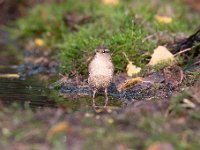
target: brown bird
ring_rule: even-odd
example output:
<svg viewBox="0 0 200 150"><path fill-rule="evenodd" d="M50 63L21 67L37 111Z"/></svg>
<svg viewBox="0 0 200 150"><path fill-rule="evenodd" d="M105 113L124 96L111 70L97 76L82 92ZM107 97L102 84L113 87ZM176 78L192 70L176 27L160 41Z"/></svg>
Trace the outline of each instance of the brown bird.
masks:
<svg viewBox="0 0 200 150"><path fill-rule="evenodd" d="M106 107L108 102L107 90L109 86L111 83L113 77L114 71L114 67L113 65L111 56L109 50L105 48L98 48L96 49L95 50L95 55L91 62L90 61L89 68L89 75L88 82L91 88L92 88L93 94L93 107L95 107L95 95L98 89L104 89L105 95L105 103L104 107Z"/></svg>

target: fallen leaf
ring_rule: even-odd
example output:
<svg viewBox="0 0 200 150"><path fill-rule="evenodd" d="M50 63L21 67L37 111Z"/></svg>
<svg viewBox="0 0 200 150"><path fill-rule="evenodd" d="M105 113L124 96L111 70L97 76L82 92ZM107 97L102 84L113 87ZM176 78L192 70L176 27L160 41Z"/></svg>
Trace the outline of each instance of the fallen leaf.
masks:
<svg viewBox="0 0 200 150"><path fill-rule="evenodd" d="M89 113L85 113L84 117L85 116L87 118L89 118L93 116L93 114Z"/></svg>
<svg viewBox="0 0 200 150"><path fill-rule="evenodd" d="M108 5L118 5L119 4L119 0L102 0L103 4Z"/></svg>
<svg viewBox="0 0 200 150"><path fill-rule="evenodd" d="M157 22L165 24L170 24L172 22L172 18L167 16L164 16L156 15L155 18Z"/></svg>
<svg viewBox="0 0 200 150"><path fill-rule="evenodd" d="M114 120L111 118L107 118L107 123L109 124L113 124Z"/></svg>
<svg viewBox="0 0 200 150"><path fill-rule="evenodd" d="M64 133L62 132L66 133L71 132L71 128L69 126L67 122L61 122L57 124L50 128L47 134L47 139L49 140L53 138L54 136L55 135L59 133Z"/></svg>
<svg viewBox="0 0 200 150"><path fill-rule="evenodd" d="M94 108L95 112L97 113L101 113L106 112L106 109L104 107L98 106Z"/></svg>
<svg viewBox="0 0 200 150"><path fill-rule="evenodd" d="M158 142L154 143L147 148L147 150L174 150L173 146L169 143L165 142Z"/></svg>
<svg viewBox="0 0 200 150"><path fill-rule="evenodd" d="M126 81L118 86L117 90L120 92L125 90L133 86L139 82L143 81L142 80L142 78L140 77L135 77L137 78L133 78L131 79Z"/></svg>
<svg viewBox="0 0 200 150"><path fill-rule="evenodd" d="M127 71L127 75L131 77L135 74L136 74L140 73L141 69L141 68L134 65L133 65L131 61L130 60L126 68Z"/></svg>
<svg viewBox="0 0 200 150"><path fill-rule="evenodd" d="M180 106L187 108L195 108L196 106L193 102L186 98L183 99L183 104Z"/></svg>
<svg viewBox="0 0 200 150"><path fill-rule="evenodd" d="M35 43L37 46L41 46L40 47L45 45L44 40L40 38L36 38L35 41Z"/></svg>
<svg viewBox="0 0 200 150"><path fill-rule="evenodd" d="M153 52L152 57L149 63L150 66L154 66L160 63L162 63L173 64L175 61L174 55L165 47L163 46L159 46L154 50L154 54Z"/></svg>
<svg viewBox="0 0 200 150"><path fill-rule="evenodd" d="M0 78L13 78L17 79L21 77L20 76L19 74L0 74Z"/></svg>
<svg viewBox="0 0 200 150"><path fill-rule="evenodd" d="M9 136L11 133L11 131L7 128L2 128L2 134L5 136Z"/></svg>

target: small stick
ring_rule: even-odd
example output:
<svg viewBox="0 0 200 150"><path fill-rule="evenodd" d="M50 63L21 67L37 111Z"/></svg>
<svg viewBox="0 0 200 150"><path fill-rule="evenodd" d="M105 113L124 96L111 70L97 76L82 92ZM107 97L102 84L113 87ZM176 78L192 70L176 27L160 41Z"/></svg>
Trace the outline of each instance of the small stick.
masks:
<svg viewBox="0 0 200 150"><path fill-rule="evenodd" d="M180 51L177 53L173 55L176 56L185 52L192 50L192 48L188 48L186 49L185 49L181 51Z"/></svg>
<svg viewBox="0 0 200 150"><path fill-rule="evenodd" d="M142 40L142 44L143 43L147 40L152 38L153 36L154 38L154 35L150 35L146 37Z"/></svg>
<svg viewBox="0 0 200 150"><path fill-rule="evenodd" d="M196 65L200 64L200 61L198 61L193 64Z"/></svg>
<svg viewBox="0 0 200 150"><path fill-rule="evenodd" d="M122 52L128 62L130 62L130 61L125 52Z"/></svg>

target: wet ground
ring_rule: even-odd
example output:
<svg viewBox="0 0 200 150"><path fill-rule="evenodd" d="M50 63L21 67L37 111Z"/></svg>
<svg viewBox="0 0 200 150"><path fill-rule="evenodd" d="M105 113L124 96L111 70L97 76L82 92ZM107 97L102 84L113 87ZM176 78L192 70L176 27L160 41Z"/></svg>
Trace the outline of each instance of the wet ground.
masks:
<svg viewBox="0 0 200 150"><path fill-rule="evenodd" d="M73 150L81 149L92 150L96 149L121 150L139 149L143 150L162 149L172 150L176 149L185 150L199 150L200 145L199 141L200 135L200 120L199 116L200 108L200 84L196 84L199 79L199 63L190 67L176 66L167 67L158 71L150 71L142 75L143 79L149 82L141 82L133 85L126 90L118 91L117 87L126 80L125 74L117 74L112 85L109 90L109 106L105 109L100 107L95 110L92 108L91 91L88 86L86 80L73 79L65 78L56 82L47 74L59 74L55 69L57 65L55 61L49 60L50 56L47 50L28 47L26 51L16 47L16 43L10 39L6 32L0 31L0 121L0 149L13 150L27 150L31 149L40 150L53 150L57 149L62 150L68 149ZM103 92L99 92L97 98L97 105L103 105L104 101ZM58 93L64 98L59 97ZM27 41L26 45L30 45ZM16 103L21 105L14 105Z"/></svg>
<svg viewBox="0 0 200 150"><path fill-rule="evenodd" d="M91 107L91 90L88 85L86 80L69 79L65 77L61 78L58 82L51 81L51 78L57 75L56 67L58 66L55 60L51 60L49 50L44 50L37 47L32 43L27 44L26 50L21 50L17 49L16 43L10 40L8 34L2 31L1 34L2 35L0 56L2 61L0 63L0 99L3 104L7 105L13 103L20 103L24 107L61 107L73 110L78 110L87 107ZM182 79L180 67L172 66L174 67L155 72L150 72L144 76L143 81L134 85L127 89L121 91L117 90L119 86L128 79L125 74L121 74L115 75L113 82L109 90L109 106L119 107L120 106L137 101L152 100L163 98L168 99L171 97L172 93L180 89L179 84ZM96 100L99 105L103 105L104 101L104 93L99 90ZM59 85L60 95L66 98L60 98L58 94L54 94L54 90L58 87ZM20 63L19 54L25 59ZM46 83L41 81L46 79Z"/></svg>
<svg viewBox="0 0 200 150"><path fill-rule="evenodd" d="M70 111L78 110L86 107L91 107L91 90L85 82L85 86L81 87L77 85L68 84L61 86L61 90L60 95L66 98L59 97L58 93L55 94L54 90L56 89L56 83L54 79L58 74L56 69L57 65L55 61L51 61L49 57L49 53L35 47L30 47L25 50L21 50L19 46L13 41L9 37L8 33L1 31L1 38L0 45L1 49L0 54L0 102L5 106L9 106L15 103L19 104L22 108L26 107L29 108L54 107L52 108L58 107L65 108ZM109 104L113 106L119 106L122 104L120 100L120 96L118 92L117 93L115 85L113 90L111 86L110 99ZM104 98L103 94L97 97L97 103L103 106Z"/></svg>
<svg viewBox="0 0 200 150"><path fill-rule="evenodd" d="M121 92L117 91L117 86L126 79L124 74L115 75L114 82L109 90L109 105L107 109L102 108L92 109L91 92L85 80L81 81L77 81L74 79L68 79L59 87L60 93L65 99L58 97L58 93L54 94L53 91L57 88L56 83L62 82L51 82L47 84L40 79L49 81L49 76L45 76L45 74L54 72L55 61L46 61L46 56L30 49L29 52L24 52L26 61L20 61L17 56L23 54L21 50L13 49L12 42L4 39L6 34L2 36L4 40L0 42L1 49L0 54L0 96L1 106L0 119L2 120L0 124L0 149L17 150L26 149L46 150L63 149L88 149L86 150L101 149L109 150L116 149L122 150L137 149L146 149L154 145L161 146L161 150L166 145L172 149L198 149L200 133L199 132L199 86L191 88L194 93L184 94L171 99L171 96L177 92L183 91L183 87L189 91L187 87L193 85L199 78L199 71L196 77L192 73L199 70L198 64L189 74L188 70L183 70L178 66L167 67L162 70L149 72L145 74L143 79L148 82L139 83ZM103 93L99 92L97 99L98 105L103 105L104 100ZM21 104L18 108L10 104L14 103ZM122 101L128 105L123 108ZM30 108L36 108L33 112ZM194 77L194 81L190 76ZM12 107L4 107L8 105ZM39 61L37 56L40 56Z"/></svg>
<svg viewBox="0 0 200 150"><path fill-rule="evenodd" d="M19 71L20 62L19 61L15 55L21 53L16 47L13 42L8 43L9 38L7 33L2 31L1 30L1 34L0 49L1 47L0 54L0 100L2 104L9 105L14 102L19 103L24 107L30 106L31 107L56 107L56 105L52 98L50 96L50 91L38 78L33 76L31 77L22 77Z"/></svg>

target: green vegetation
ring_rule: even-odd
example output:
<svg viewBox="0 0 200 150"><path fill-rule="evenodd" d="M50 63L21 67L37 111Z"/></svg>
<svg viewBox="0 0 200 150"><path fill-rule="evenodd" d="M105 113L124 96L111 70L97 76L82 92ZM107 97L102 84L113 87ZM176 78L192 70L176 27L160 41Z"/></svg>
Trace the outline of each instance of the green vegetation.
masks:
<svg viewBox="0 0 200 150"><path fill-rule="evenodd" d="M157 97L149 97L147 101L136 101L127 103L128 107L122 107L122 102L110 97L109 106L107 110L100 108L97 111L91 108L91 99L87 97L82 97L77 100L73 98L65 99L57 97L57 91L53 91L50 96L58 104L58 108L53 109L49 108L38 108L33 111L25 105L23 111L20 106L14 104L8 108L0 104L1 109L0 114L0 149L11 149L15 148L36 149L67 149L73 148L90 150L91 149L142 149L146 149L151 145L158 142L167 142L173 145L174 149L180 150L197 149L200 147L199 138L200 132L199 119L199 106L190 93L187 88L171 99L168 95L162 94L162 92L175 92L181 89L182 85L171 90L162 89L163 84L155 82L152 87L137 93L142 99L147 92L157 93L161 91L161 95ZM46 42L46 47L57 52L56 58L60 61L60 68L62 72L72 73L76 71L84 75L87 67L86 63L95 48L99 46L105 46L109 48L113 54L113 60L117 72L124 71L127 61L121 52L125 52L130 60L138 66L145 67L150 55L155 47L171 42L181 33L187 35L193 33L198 25L198 15L188 10L189 8L181 3L177 0L158 0L154 1L144 0L121 0L119 5L113 6L104 5L98 0L86 0L83 2L80 0L67 0L60 4L42 4L32 8L29 12L27 16L17 21L17 26L15 29L15 37L28 39L41 38ZM173 19L172 23L166 24L160 24L155 19L156 14L171 16ZM51 129L60 123L65 122L68 126L54 132L57 133L49 139L48 134ZM200 75L199 71L193 71L186 82L192 85L199 79ZM194 108L189 108L184 106L184 99L187 99L197 106ZM104 105L104 96L97 96L97 105ZM161 64L154 69L158 70L164 66ZM72 19L70 23L65 18ZM183 87L187 86L183 80Z"/></svg>
<svg viewBox="0 0 200 150"><path fill-rule="evenodd" d="M186 34L194 32L198 19L198 14L193 13L192 17L188 14L187 7L177 1L160 0L155 3L147 0L143 1L138 0L136 1L129 1L131 0L122 1L116 6L108 6L101 3L100 0L88 0L83 3L81 0L73 1L74 0L69 0L59 4L46 4L40 5L31 9L27 16L17 22L17 37L29 37L34 36L43 38L50 49L59 49L57 57L61 62L60 69L64 72L77 69L79 73L86 74L86 63L85 63L96 47L101 46L105 46L109 48L113 54L113 61L115 65L116 71L123 71L127 63L125 58L123 57L122 52L125 52L132 61L138 66L144 67L144 66L149 60L141 54L150 54L155 47L160 44L165 44L173 40L174 36L181 32ZM69 15L74 13L77 14L71 18L89 17L89 20L84 23L75 23L68 26L63 19L65 15ZM154 18L156 14L167 15L172 17L173 19L172 23L168 24L160 24ZM76 31L72 31L72 27L76 29Z"/></svg>

